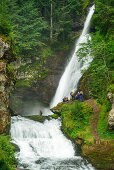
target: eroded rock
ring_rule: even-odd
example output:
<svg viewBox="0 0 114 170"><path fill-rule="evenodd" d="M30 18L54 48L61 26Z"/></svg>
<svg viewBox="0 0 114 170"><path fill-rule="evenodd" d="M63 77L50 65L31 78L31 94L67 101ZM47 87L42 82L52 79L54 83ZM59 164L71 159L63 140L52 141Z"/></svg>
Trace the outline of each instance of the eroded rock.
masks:
<svg viewBox="0 0 114 170"><path fill-rule="evenodd" d="M1 37L0 39L0 58L2 58L4 54L10 47L10 45L8 43L4 42L4 41Z"/></svg>
<svg viewBox="0 0 114 170"><path fill-rule="evenodd" d="M7 128L10 123L10 120L11 116L10 118L9 107L9 95L10 91L9 90L10 86L10 82L9 82L7 74L6 73L6 66L7 62L9 62L7 58L6 60L4 56L5 62L4 60L3 62L1 59L0 64L0 134L1 134L7 131ZM8 43L4 42L4 41L1 37L0 39L0 58L2 58L3 57L5 53L5 52L9 50L10 46Z"/></svg>
<svg viewBox="0 0 114 170"><path fill-rule="evenodd" d="M114 129L114 94L110 92L107 94L107 96L109 99L112 105L112 108L110 112L109 111L108 123L109 129Z"/></svg>

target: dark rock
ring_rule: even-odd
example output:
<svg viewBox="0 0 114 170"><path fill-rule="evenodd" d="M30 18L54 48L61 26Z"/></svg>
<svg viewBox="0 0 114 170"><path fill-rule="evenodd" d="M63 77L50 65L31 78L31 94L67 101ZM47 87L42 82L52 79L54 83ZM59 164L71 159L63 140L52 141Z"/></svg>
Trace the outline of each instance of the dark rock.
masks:
<svg viewBox="0 0 114 170"><path fill-rule="evenodd" d="M40 158L39 160L35 161L36 164L40 164L44 162L45 160L46 162L46 158Z"/></svg>
<svg viewBox="0 0 114 170"><path fill-rule="evenodd" d="M15 149L13 150L16 152L20 152L20 149L18 145L14 143L11 144L13 145Z"/></svg>

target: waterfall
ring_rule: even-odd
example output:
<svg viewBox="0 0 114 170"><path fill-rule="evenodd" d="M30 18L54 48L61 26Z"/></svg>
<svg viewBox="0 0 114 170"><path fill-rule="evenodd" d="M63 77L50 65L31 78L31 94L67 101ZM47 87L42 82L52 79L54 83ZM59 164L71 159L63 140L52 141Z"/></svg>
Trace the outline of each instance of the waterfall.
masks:
<svg viewBox="0 0 114 170"><path fill-rule="evenodd" d="M69 63L65 69L65 70L61 78L57 89L54 97L50 105L50 107L54 107L55 106L60 102L61 102L64 96L70 97L70 93L71 91L75 91L77 87L78 82L82 75L81 72L82 69L87 67L91 61L91 59L83 65L82 66L80 61L79 63L76 54L76 53L81 46L80 43L85 43L87 42L87 38L91 38L90 37L88 34L90 23L90 21L94 12L94 10L95 6L93 5L90 9L90 10L87 16L86 21L85 21L83 30L77 42L76 41L75 49L73 53L72 57Z"/></svg>
<svg viewBox="0 0 114 170"><path fill-rule="evenodd" d="M75 170L94 170L94 169L91 164L90 164L83 158L79 156L76 156L76 152L74 151L74 147L71 141L69 140L62 134L61 129L61 122L58 118L58 120L53 119L51 120L47 120L43 123L38 122L19 116L14 116L11 120L11 131L12 143L13 143L19 147L20 151L16 152L15 156L17 159L19 163L17 168L21 169L32 170L52 170L56 169L63 170L63 169L70 170L70 169ZM76 52L79 48L80 47L80 43L86 42L87 39L86 34L87 34L90 23L91 18L94 11L94 6L92 6L87 17L82 33L76 44L76 47L73 55L60 80L55 96L51 103L51 106L55 106L57 103L61 101L62 97L64 97L64 94L68 96L71 90L75 90L78 82L81 76L81 69L87 67L89 63L87 63L83 66L77 61ZM49 111L48 114L50 114Z"/></svg>
<svg viewBox="0 0 114 170"><path fill-rule="evenodd" d="M59 120L55 120L53 119L49 121L48 120L43 123L37 122L24 118L20 116L14 117L12 117L11 128L11 136L13 140L12 142L19 147L20 151L16 152L15 156L18 160L19 164L17 168L21 169L34 170L58 170L56 169L64 170L62 169L70 170L68 169L77 170L94 170L94 169L91 164L90 164L80 156L75 156L75 152L71 141L66 138L65 137L61 132L60 127L61 127L61 123Z"/></svg>

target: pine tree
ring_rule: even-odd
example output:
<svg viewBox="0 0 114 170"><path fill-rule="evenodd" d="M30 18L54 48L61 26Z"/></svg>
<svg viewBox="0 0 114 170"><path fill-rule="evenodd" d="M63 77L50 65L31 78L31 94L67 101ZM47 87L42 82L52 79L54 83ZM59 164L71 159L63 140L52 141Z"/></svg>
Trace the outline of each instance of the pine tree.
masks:
<svg viewBox="0 0 114 170"><path fill-rule="evenodd" d="M11 30L10 19L10 17L8 13L7 7L7 3L5 2L8 0L1 0L0 3L0 12L1 10L0 15L0 34L4 34L4 35L8 36Z"/></svg>

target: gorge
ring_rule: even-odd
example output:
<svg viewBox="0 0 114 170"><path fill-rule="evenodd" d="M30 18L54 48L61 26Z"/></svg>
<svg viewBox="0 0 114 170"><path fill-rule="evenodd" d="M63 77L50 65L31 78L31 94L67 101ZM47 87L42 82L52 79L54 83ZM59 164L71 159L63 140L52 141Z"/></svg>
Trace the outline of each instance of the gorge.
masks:
<svg viewBox="0 0 114 170"><path fill-rule="evenodd" d="M114 170L114 165L113 159L114 157L113 147L114 148L114 58L113 34L114 12L114 1L112 0L36 0L1 0L0 3L0 169L3 170L49 170L62 169L71 170L82 169L93 170ZM82 90L84 96L80 102L80 95L76 98L76 94ZM70 96L71 91L74 92L74 98ZM70 100L63 102L65 96Z"/></svg>
<svg viewBox="0 0 114 170"><path fill-rule="evenodd" d="M12 142L17 145L20 149L20 151L16 153L16 157L19 162L18 167L18 168L23 169L28 169L32 170L39 169L60 169L75 169L79 170L88 169L94 169L91 164L87 163L89 162L83 158L79 156L75 156L77 155L77 151L75 151L72 142L67 139L62 133L60 130L61 122L61 120L57 120L51 119L53 120L47 120L43 123L35 122L31 120L24 118L20 116L13 116L11 122L11 132ZM64 96L65 95L69 95L70 91L72 90L76 90L77 86L77 84L81 76L81 69L87 67L90 61L84 65L78 62L76 56L76 52L79 48L80 43L82 43L86 42L87 37L86 37L89 29L90 21L94 12L94 6L92 6L86 19L82 33L80 37L76 43L74 52L70 62L66 68L65 72L60 80L60 84L63 83L59 85L57 91L53 100L52 101L50 106L54 106L60 102ZM52 114L47 109L44 113L45 108L43 111L43 115L47 115ZM62 84L69 84L69 86L64 86L64 89ZM71 81L71 75L73 79ZM77 77L77 80L75 80L75 77Z"/></svg>

